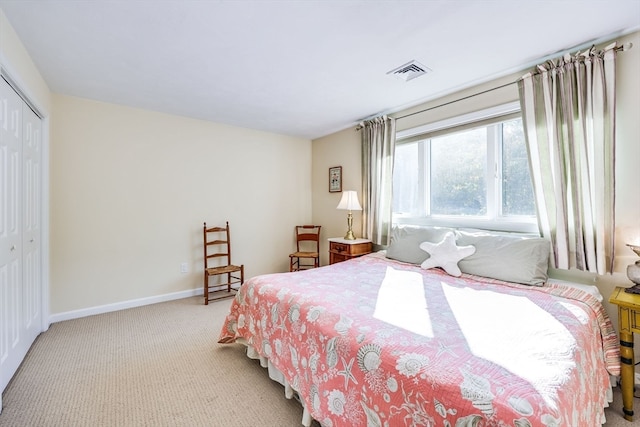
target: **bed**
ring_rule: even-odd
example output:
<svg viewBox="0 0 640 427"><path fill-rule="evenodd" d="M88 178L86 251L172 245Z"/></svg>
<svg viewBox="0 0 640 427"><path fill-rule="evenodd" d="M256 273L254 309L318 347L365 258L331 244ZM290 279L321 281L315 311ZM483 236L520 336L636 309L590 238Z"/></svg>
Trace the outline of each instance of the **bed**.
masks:
<svg viewBox="0 0 640 427"><path fill-rule="evenodd" d="M219 336L219 343L242 342L275 373L271 376L285 385L290 395L298 395L306 413L301 423L308 426L312 417L323 426L514 426L600 426L604 421L604 410L611 398L610 376L620 375L617 335L595 291L546 280L532 285L472 274L466 266L458 277L440 268L425 268L415 263L390 258L386 251L303 272L271 274L254 277L244 283L233 301ZM480 255L478 265L483 269L489 262ZM513 269L527 268L511 261ZM489 251L503 259L499 249ZM474 245L482 251L482 241Z"/></svg>

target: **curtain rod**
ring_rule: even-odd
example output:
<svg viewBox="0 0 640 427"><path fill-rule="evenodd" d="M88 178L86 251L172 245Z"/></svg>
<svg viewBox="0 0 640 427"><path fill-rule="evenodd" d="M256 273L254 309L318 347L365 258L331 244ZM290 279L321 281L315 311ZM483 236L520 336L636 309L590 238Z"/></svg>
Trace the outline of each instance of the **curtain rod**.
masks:
<svg viewBox="0 0 640 427"><path fill-rule="evenodd" d="M438 108L461 101L477 96L496 90L515 84L519 81L514 81L492 88L476 93L457 99L447 102L431 107L411 113L396 117L394 118L397 120L405 118L432 110ZM629 42L623 45L614 48L615 51L624 51L628 50L632 48L633 44ZM357 125L356 130L362 129L362 125ZM564 55L557 55L558 57Z"/></svg>
<svg viewBox="0 0 640 427"><path fill-rule="evenodd" d="M447 102L431 107L422 110L396 117L396 120L401 119L426 112L434 109L438 108L454 103L470 98L477 96L496 90L518 83L514 81L489 89L476 93L457 99Z"/></svg>

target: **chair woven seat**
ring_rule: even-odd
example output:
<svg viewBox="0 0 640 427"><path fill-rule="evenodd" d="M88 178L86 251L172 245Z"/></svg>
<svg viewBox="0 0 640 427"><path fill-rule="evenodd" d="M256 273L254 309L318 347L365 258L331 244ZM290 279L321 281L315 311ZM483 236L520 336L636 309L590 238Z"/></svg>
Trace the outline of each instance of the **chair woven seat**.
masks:
<svg viewBox="0 0 640 427"><path fill-rule="evenodd" d="M319 257L319 253L317 252L295 252L290 255L291 256L296 257L315 258Z"/></svg>
<svg viewBox="0 0 640 427"><path fill-rule="evenodd" d="M218 274L230 273L240 271L240 266L230 265L228 266L216 267L207 269L207 274L211 275Z"/></svg>

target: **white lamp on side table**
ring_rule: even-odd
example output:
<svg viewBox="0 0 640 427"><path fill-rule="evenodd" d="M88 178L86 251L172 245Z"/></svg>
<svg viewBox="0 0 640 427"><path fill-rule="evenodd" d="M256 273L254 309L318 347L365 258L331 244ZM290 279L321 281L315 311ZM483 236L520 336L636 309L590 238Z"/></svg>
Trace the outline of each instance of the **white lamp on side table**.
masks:
<svg viewBox="0 0 640 427"><path fill-rule="evenodd" d="M345 240L355 240L356 238L352 230L353 218L352 211L355 210L361 211L362 208L358 201L357 192L352 190L350 191L344 191L341 199L336 209L343 210L349 210L347 219L348 225L348 229L347 233L344 237Z"/></svg>

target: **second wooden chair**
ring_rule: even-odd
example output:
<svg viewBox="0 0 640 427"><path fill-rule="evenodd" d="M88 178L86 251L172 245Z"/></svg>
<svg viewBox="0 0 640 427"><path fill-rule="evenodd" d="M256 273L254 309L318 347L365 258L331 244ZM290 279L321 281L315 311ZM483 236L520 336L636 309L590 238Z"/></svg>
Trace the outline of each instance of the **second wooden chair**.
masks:
<svg viewBox="0 0 640 427"><path fill-rule="evenodd" d="M317 225L302 225L295 227L296 245L296 252L289 255L290 259L290 271L297 271L320 267L319 250L320 234L321 226ZM308 260L304 263L302 261L304 260ZM313 264L310 263L312 260Z"/></svg>

